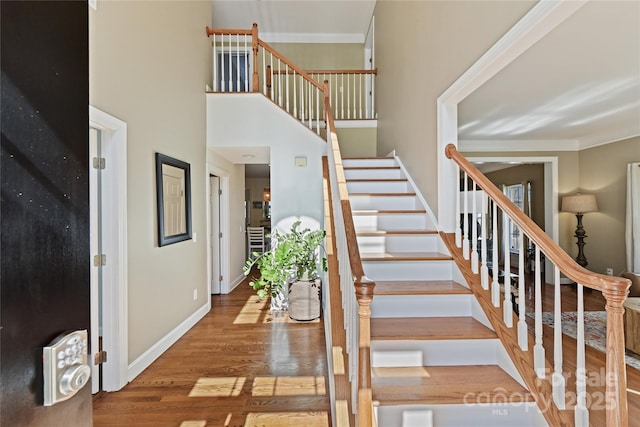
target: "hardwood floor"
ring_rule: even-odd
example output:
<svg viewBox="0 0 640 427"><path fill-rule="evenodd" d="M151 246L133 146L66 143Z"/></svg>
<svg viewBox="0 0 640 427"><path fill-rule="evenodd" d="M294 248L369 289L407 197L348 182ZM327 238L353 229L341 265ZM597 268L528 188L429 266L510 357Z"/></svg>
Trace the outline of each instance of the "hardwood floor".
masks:
<svg viewBox="0 0 640 427"><path fill-rule="evenodd" d="M120 391L93 397L94 427L108 426L241 427L280 427L291 426L330 427L330 402L328 390L324 329L322 321L295 322L286 317L273 317L264 302L258 302L253 290L244 281L230 295L212 296L212 311L163 355L133 381Z"/></svg>

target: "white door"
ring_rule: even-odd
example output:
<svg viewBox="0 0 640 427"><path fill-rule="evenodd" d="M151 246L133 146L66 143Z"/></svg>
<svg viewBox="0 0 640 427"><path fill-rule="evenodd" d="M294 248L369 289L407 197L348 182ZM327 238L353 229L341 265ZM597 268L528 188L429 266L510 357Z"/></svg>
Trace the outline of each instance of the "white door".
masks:
<svg viewBox="0 0 640 427"><path fill-rule="evenodd" d="M221 278L222 274L221 269L221 232L220 221L221 217L220 210L221 203L220 202L221 191L220 186L220 178L210 174L210 185L211 233L211 279L212 277L211 290L212 294L221 294Z"/></svg>

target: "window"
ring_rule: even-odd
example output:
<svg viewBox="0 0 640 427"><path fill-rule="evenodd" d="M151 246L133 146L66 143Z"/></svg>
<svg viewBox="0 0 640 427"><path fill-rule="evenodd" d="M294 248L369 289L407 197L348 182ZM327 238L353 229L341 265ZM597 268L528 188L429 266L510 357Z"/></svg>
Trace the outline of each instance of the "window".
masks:
<svg viewBox="0 0 640 427"><path fill-rule="evenodd" d="M505 187L504 192L507 197L522 211L524 207L524 186L521 184L513 184ZM520 230L517 226L513 221L509 221L509 242L511 252L519 252L519 243Z"/></svg>

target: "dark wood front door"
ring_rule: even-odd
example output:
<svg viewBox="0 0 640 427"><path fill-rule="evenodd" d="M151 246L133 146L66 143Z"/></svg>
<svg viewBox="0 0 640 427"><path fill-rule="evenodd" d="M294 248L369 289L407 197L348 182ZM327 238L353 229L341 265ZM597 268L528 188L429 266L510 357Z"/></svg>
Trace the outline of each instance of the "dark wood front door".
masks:
<svg viewBox="0 0 640 427"><path fill-rule="evenodd" d="M1 107L0 226L0 426L30 426L92 426L92 415L90 386L86 385L71 399L52 406L43 406L42 348L58 335L69 330L90 329L88 162L88 13L86 1L4 1L0 2Z"/></svg>

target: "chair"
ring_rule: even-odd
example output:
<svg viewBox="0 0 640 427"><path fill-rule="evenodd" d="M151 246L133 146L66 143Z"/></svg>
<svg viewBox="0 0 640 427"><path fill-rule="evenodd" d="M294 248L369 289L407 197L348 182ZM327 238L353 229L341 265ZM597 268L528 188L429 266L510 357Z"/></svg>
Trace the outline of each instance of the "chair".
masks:
<svg viewBox="0 0 640 427"><path fill-rule="evenodd" d="M251 258L253 252L265 253L265 248L264 227L247 227L247 239L248 249L247 258Z"/></svg>

